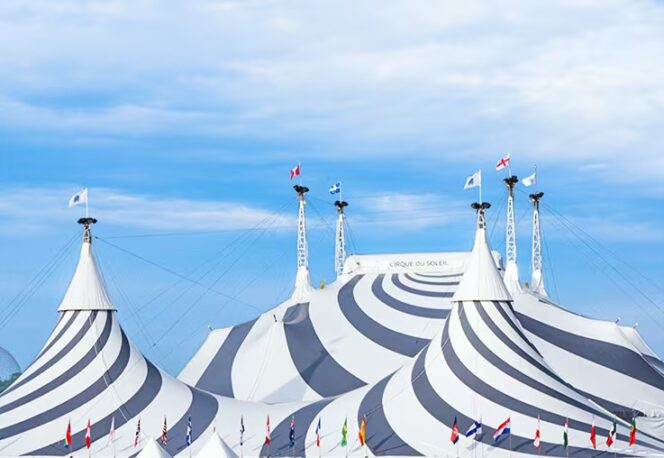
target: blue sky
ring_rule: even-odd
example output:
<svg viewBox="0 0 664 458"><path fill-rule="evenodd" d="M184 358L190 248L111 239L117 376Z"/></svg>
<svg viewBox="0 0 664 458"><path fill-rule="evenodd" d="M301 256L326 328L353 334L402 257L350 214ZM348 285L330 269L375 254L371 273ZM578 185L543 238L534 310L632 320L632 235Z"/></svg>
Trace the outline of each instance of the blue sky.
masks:
<svg viewBox="0 0 664 458"><path fill-rule="evenodd" d="M67 198L82 186L89 186L92 212L101 220L94 233L107 241L95 243L113 297L129 334L152 359L175 373L202 342L208 326L220 327L250 318L288 295L295 273L295 202L287 170L301 161L305 182L310 187L311 265L313 281L333 279L333 210L327 188L333 181L343 181L355 251L363 253L470 249L473 218L467 206L477 195L462 188L465 177L480 167L485 171L485 198L495 204L490 219L494 248L503 250L504 191L493 165L504 153L512 153L515 174L526 176L537 163L547 206L542 215L546 241L546 277L551 295L573 310L596 317L636 324L653 348L664 354L663 247L664 145L664 7L660 2L611 0L606 2L366 2L196 1L186 2L128 1L24 0L0 4L0 342L25 366L39 349L56 319L56 309L76 262L78 246L72 243L52 274L15 309L12 300L78 230L74 222L81 212L66 207ZM520 272L524 281L529 274L529 209L525 194L518 194ZM224 294L243 297L243 304L184 283L163 268L187 275L210 271L202 280ZM580 241L569 226L584 230ZM270 226L263 232L245 229Z"/></svg>

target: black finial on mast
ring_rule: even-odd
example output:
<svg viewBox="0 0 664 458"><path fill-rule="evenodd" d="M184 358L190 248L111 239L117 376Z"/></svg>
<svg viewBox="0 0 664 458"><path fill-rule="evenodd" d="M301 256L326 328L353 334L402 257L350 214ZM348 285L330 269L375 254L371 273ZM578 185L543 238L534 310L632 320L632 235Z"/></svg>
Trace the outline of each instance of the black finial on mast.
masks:
<svg viewBox="0 0 664 458"><path fill-rule="evenodd" d="M492 206L489 202L482 202L480 203L476 202L471 204L471 208L475 210L478 216L478 228L485 228L485 224L484 211Z"/></svg>
<svg viewBox="0 0 664 458"><path fill-rule="evenodd" d="M510 195L513 195L513 192L514 188L518 182L519 181L517 176L513 175L510 176L503 179L503 180L507 187L508 187Z"/></svg>
<svg viewBox="0 0 664 458"><path fill-rule="evenodd" d="M344 208L349 205L346 201L342 201L338 200L334 202L335 207L336 207L338 212L340 213L344 213Z"/></svg>
<svg viewBox="0 0 664 458"><path fill-rule="evenodd" d="M539 204L544 194L543 192L537 192L539 193L531 194L530 193L529 197L531 201L537 209L539 206Z"/></svg>
<svg viewBox="0 0 664 458"><path fill-rule="evenodd" d="M298 199L302 200L303 198L304 200L304 194L308 192L309 192L309 188L304 186L298 185L294 185L293 187L296 192L298 195Z"/></svg>
<svg viewBox="0 0 664 458"><path fill-rule="evenodd" d="M96 223L97 223L97 219L90 217L83 217L85 218L80 218L77 222L82 225L83 225L84 229L83 236L83 241L87 243L91 243L91 237L90 226Z"/></svg>

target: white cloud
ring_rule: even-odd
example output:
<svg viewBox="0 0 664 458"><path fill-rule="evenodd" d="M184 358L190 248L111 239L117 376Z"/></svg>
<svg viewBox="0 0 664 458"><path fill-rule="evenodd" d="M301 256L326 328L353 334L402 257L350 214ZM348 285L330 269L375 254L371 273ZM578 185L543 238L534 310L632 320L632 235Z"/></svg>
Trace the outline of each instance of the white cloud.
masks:
<svg viewBox="0 0 664 458"><path fill-rule="evenodd" d="M188 199L184 198L158 198L149 196L132 194L110 189L90 188L91 214L105 224L129 228L138 228L159 231L196 231L236 229L249 229L257 226L278 228L294 227L294 217L262 209L238 202ZM66 204L70 195L79 188L61 186L53 188L22 188L4 189L0 196L0 212L3 232L18 234L32 231L47 230L50 225L71 221L82 215L82 207L68 208Z"/></svg>
<svg viewBox="0 0 664 458"><path fill-rule="evenodd" d="M661 58L661 44L664 40L664 6L654 1L611 0L606 2L444 2L353 2L213 1L171 2L167 9L157 0L117 0L102 2L19 0L0 4L0 63L4 70L0 78L0 120L7 132L55 132L69 138L191 134L221 138L232 136L273 140L290 139L325 145L318 154L356 155L360 154L406 156L416 152L434 159L466 162L495 157L496 151L508 150L527 162L621 164L620 173L613 167L594 172L609 180L630 180L638 174L662 178L664 171L659 145L664 144L664 64Z"/></svg>

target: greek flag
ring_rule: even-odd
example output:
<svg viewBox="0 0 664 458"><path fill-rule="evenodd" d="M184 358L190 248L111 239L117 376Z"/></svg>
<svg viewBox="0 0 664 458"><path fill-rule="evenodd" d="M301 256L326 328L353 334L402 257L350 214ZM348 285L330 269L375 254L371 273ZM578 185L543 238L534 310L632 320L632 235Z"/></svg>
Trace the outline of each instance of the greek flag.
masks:
<svg viewBox="0 0 664 458"><path fill-rule="evenodd" d="M192 428L191 415L189 415L188 420L187 428L186 441L186 445L189 446L191 445L192 441Z"/></svg>
<svg viewBox="0 0 664 458"><path fill-rule="evenodd" d="M337 182L332 185L331 185L329 189L329 193L333 195L341 192L341 182Z"/></svg>

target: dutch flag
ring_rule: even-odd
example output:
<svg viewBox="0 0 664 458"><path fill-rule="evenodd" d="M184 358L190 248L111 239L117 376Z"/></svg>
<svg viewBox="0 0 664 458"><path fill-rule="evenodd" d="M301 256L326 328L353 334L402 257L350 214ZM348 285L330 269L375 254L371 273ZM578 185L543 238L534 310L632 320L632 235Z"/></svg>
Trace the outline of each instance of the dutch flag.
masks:
<svg viewBox="0 0 664 458"><path fill-rule="evenodd" d="M508 436L509 436L511 432L510 429L510 418L509 418L500 424L493 434L493 442L496 443L500 441L503 437Z"/></svg>

